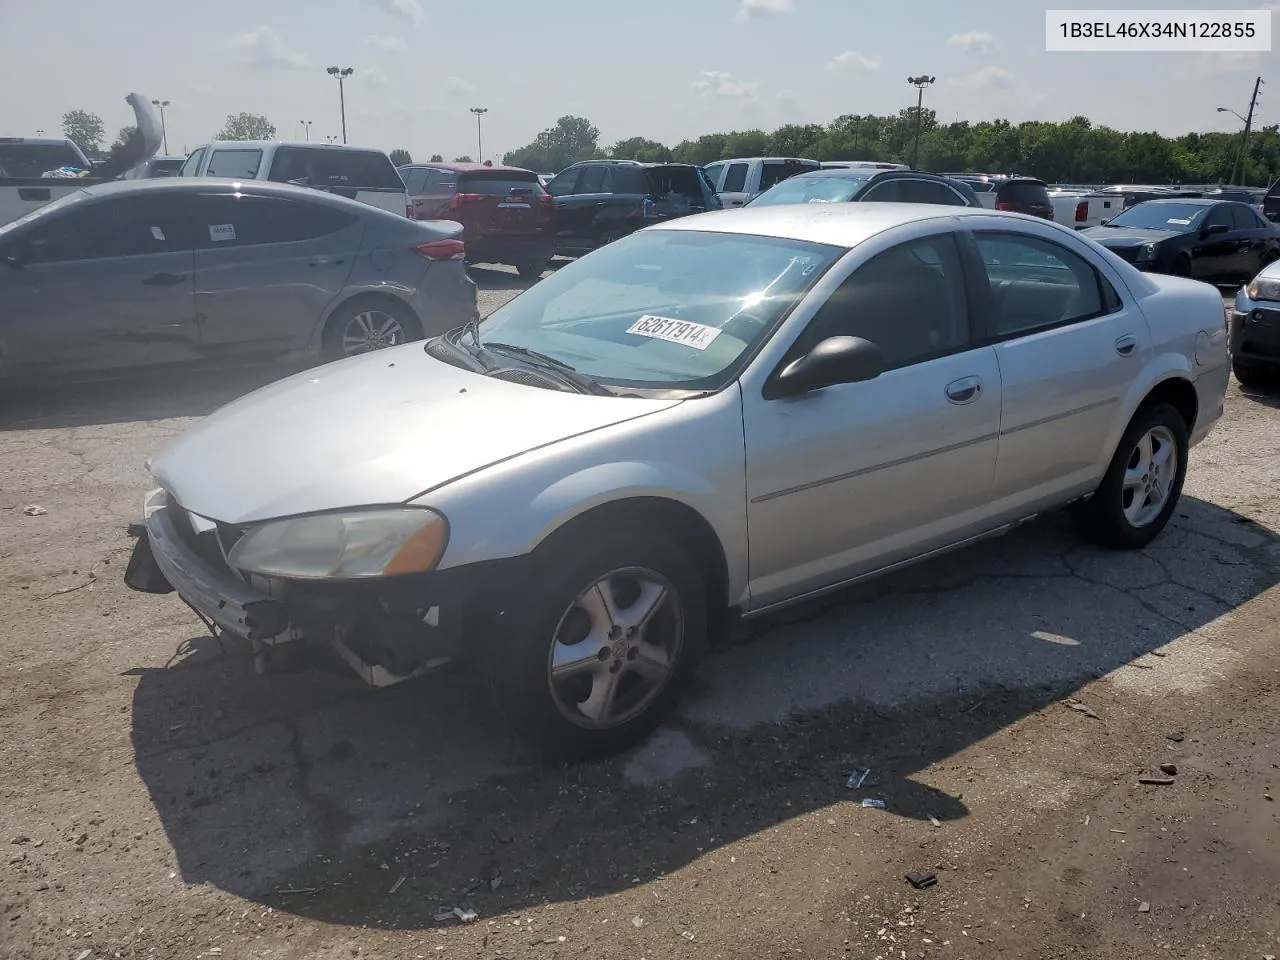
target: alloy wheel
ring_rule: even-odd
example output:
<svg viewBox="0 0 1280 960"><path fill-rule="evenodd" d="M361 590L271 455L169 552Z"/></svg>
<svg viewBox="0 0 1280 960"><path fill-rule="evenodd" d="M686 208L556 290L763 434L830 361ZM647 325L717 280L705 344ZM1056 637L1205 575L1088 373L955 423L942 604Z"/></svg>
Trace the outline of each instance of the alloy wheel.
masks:
<svg viewBox="0 0 1280 960"><path fill-rule="evenodd" d="M1165 507L1177 477L1178 465L1177 445L1172 432L1166 426L1156 425L1142 435L1133 449L1125 470L1122 487L1122 507L1125 518L1133 528L1146 527L1157 518Z"/></svg>
<svg viewBox="0 0 1280 960"><path fill-rule="evenodd" d="M353 356L406 343L405 331L399 320L390 314L380 310L370 309L355 315L348 323L343 333L342 346L344 355Z"/></svg>

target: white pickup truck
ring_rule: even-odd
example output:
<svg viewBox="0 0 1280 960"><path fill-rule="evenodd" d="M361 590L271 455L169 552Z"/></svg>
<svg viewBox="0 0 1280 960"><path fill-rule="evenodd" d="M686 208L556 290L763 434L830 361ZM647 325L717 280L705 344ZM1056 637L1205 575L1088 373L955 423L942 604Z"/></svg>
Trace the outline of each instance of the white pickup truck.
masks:
<svg viewBox="0 0 1280 960"><path fill-rule="evenodd" d="M0 227L22 218L47 204L79 189L118 178L157 153L162 143L161 126L148 98L134 92L126 98L136 116L136 133L104 162L94 166L71 140L12 137L0 137Z"/></svg>

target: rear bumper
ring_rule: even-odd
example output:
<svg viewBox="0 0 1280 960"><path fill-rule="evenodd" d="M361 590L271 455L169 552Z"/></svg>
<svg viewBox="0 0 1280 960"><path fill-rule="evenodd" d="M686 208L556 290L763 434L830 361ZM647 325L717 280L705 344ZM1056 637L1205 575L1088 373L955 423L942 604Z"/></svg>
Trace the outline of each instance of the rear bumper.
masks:
<svg viewBox="0 0 1280 960"><path fill-rule="evenodd" d="M460 261L447 261L433 264L428 268L410 301L410 305L422 324L424 336L428 338L440 335L463 325L478 313L478 290L476 284L467 274L464 263Z"/></svg>

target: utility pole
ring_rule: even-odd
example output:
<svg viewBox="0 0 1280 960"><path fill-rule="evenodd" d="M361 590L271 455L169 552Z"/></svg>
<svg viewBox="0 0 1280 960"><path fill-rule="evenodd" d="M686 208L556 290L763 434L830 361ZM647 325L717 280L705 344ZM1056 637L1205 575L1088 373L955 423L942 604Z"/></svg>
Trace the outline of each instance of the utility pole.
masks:
<svg viewBox="0 0 1280 960"><path fill-rule="evenodd" d="M478 148L476 162L483 163L483 153L481 127L482 116L488 112L488 108L484 107L473 107L469 111L476 116L477 128L477 144Z"/></svg>
<svg viewBox="0 0 1280 960"><path fill-rule="evenodd" d="M165 109L170 105L170 101L166 100L153 99L152 104L158 107L162 124L162 130L163 150L166 155L168 154L167 141L167 131L165 117Z"/></svg>
<svg viewBox="0 0 1280 960"><path fill-rule="evenodd" d="M331 66L325 71L338 80L340 93L340 104L342 131L342 143L347 144L347 135L345 119L345 105L344 86L345 80L351 76L354 72L353 67L340 68L336 66Z"/></svg>
<svg viewBox="0 0 1280 960"><path fill-rule="evenodd" d="M1244 179L1247 169L1247 146L1254 114L1263 81L1259 75L1256 79L1254 88L1242 133L1241 142L1232 171L1230 183L1235 186L1237 182L1237 171Z"/></svg>
<svg viewBox="0 0 1280 960"><path fill-rule="evenodd" d="M936 81L936 77L924 75L908 77L908 83L915 86L918 91L918 99L915 126L913 152L911 168L916 169L918 165L919 140L920 136L922 119L922 104L923 90Z"/></svg>

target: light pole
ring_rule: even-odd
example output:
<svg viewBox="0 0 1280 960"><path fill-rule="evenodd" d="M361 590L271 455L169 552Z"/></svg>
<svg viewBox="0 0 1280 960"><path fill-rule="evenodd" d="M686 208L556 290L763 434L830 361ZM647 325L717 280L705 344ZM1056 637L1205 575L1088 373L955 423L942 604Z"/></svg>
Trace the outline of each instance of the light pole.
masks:
<svg viewBox="0 0 1280 960"><path fill-rule="evenodd" d="M166 155L168 154L167 141L167 132L165 120L165 109L170 105L170 101L164 100L153 99L151 103L159 108L162 125L162 130L163 150Z"/></svg>
<svg viewBox="0 0 1280 960"><path fill-rule="evenodd" d="M306 142L310 142L310 137L309 133L312 122L313 121L306 120L302 121L299 121L302 126L304 130Z"/></svg>
<svg viewBox="0 0 1280 960"><path fill-rule="evenodd" d="M1218 107L1217 112L1229 112L1242 121L1243 125L1241 141L1233 166L1230 181L1234 186L1238 170L1242 176L1247 172L1247 146L1257 102L1264 82L1261 77L1257 77L1251 99L1247 117L1242 117L1233 110L1223 107Z"/></svg>
<svg viewBox="0 0 1280 960"><path fill-rule="evenodd" d="M917 88L918 94L914 139L913 156L911 165L912 169L916 169L918 165L919 142L922 118L922 98L924 89L935 82L936 77L923 75L909 77L907 82Z"/></svg>
<svg viewBox="0 0 1280 960"><path fill-rule="evenodd" d="M477 128L477 145L478 147L476 160L478 164L483 162L483 153L481 127L481 122L482 116L488 112L488 108L484 107L472 107L469 111L476 116Z"/></svg>
<svg viewBox="0 0 1280 960"><path fill-rule="evenodd" d="M345 80L351 76L354 72L353 67L340 68L336 66L330 66L326 72L331 76L338 80L340 93L340 105L342 129L342 141L345 145L347 138L345 119L345 105L344 86Z"/></svg>

